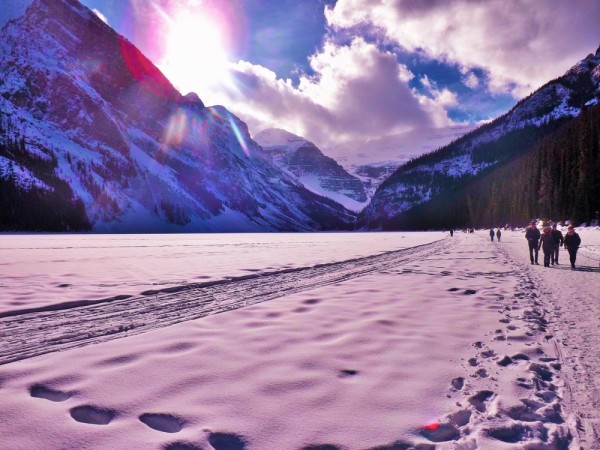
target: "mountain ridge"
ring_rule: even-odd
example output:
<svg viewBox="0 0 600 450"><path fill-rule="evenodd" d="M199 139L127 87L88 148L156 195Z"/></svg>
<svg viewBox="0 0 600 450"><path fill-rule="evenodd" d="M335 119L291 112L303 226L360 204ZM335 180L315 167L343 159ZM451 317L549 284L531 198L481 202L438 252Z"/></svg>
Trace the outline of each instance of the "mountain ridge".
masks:
<svg viewBox="0 0 600 450"><path fill-rule="evenodd" d="M155 65L132 44L107 25L85 6L74 0L33 0L22 17L10 20L0 31L0 67L4 76L0 82L0 117L13 131L0 136L1 156L13 162L4 164L14 174L3 173L4 178L15 180L15 167L27 169L29 159L8 145L14 139L23 140L25 151L51 163L54 174L68 183L73 195L65 194L65 204L76 198L83 202L91 229L98 231L307 231L351 228L354 215L334 202L309 191L275 166L259 146L251 139L246 125L222 106L206 108L196 94L181 95Z"/></svg>
<svg viewBox="0 0 600 450"><path fill-rule="evenodd" d="M409 210L445 195L455 195L455 191L465 185L471 180L531 150L538 139L558 128L561 124L578 115L586 104L597 101L600 96L600 48L595 54L591 54L576 64L562 76L550 81L519 102L505 114L459 138L441 149L412 160L401 166L379 186L370 203L359 215L359 226L368 229L393 228L411 223Z"/></svg>
<svg viewBox="0 0 600 450"><path fill-rule="evenodd" d="M365 206L368 199L365 187L359 178L350 174L334 159L325 155L315 144L301 137L282 129L271 128L263 130L253 137L271 158L274 164L301 183L308 189L314 193L328 197L349 209L357 212Z"/></svg>

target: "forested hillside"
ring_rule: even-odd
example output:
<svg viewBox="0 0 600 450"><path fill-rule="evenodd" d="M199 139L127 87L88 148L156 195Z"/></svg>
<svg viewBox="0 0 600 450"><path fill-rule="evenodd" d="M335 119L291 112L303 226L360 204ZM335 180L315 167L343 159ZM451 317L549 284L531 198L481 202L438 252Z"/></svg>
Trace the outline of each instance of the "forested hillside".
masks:
<svg viewBox="0 0 600 450"><path fill-rule="evenodd" d="M450 185L446 191L426 203L413 208L383 225L383 229L409 229L479 227L502 226L506 225L517 226L525 224L533 218L544 218L554 220L570 220L577 224L591 221L596 218L596 211L600 211L600 104L592 107L584 108L578 117L565 122L554 131L534 143L525 139L520 147L521 151L530 146L532 151L524 151L525 155L509 162L491 171L484 171L473 180L457 180L455 187Z"/></svg>
<svg viewBox="0 0 600 450"><path fill-rule="evenodd" d="M515 225L524 223L531 218L538 217L556 220L571 220L576 223L589 222L597 217L596 211L600 211L600 105L584 109L579 117L570 121L555 132L540 141L532 153L497 170L489 178L481 180L468 189L466 196L470 218L475 226L486 226L509 223Z"/></svg>
<svg viewBox="0 0 600 450"><path fill-rule="evenodd" d="M81 199L75 198L74 193L67 182L56 176L57 160L42 153L37 154L32 151L28 151L26 138L17 131L11 122L0 115L0 231L88 231L91 227Z"/></svg>

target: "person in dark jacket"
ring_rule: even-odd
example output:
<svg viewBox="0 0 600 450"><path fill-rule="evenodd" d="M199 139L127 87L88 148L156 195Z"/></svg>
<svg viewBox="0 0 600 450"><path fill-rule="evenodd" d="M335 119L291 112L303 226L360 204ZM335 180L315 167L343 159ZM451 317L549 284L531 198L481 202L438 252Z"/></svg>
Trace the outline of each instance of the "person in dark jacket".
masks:
<svg viewBox="0 0 600 450"><path fill-rule="evenodd" d="M561 231L557 229L557 225L555 222L552 226L552 230L551 233L555 244L553 257L552 260L552 265L557 264L558 266L559 248L563 245L564 239L563 235Z"/></svg>
<svg viewBox="0 0 600 450"><path fill-rule="evenodd" d="M496 233L497 241L500 242L501 238L501 232L500 228L497 228Z"/></svg>
<svg viewBox="0 0 600 450"><path fill-rule="evenodd" d="M554 253L554 240L551 231L551 227L545 227L541 236L538 247L538 251L540 248L543 250L544 258L544 267L550 267L550 262L553 257Z"/></svg>
<svg viewBox="0 0 600 450"><path fill-rule="evenodd" d="M574 231L574 228L571 224L568 228L567 233L564 238L564 246L566 247L570 257L571 267L575 269L576 255L579 247L581 243L581 239L579 235Z"/></svg>
<svg viewBox="0 0 600 450"><path fill-rule="evenodd" d="M538 256L539 252L538 248L539 240L541 236L540 231L536 228L536 223L532 221L525 234L525 237L528 241L531 264L538 264Z"/></svg>
<svg viewBox="0 0 600 450"><path fill-rule="evenodd" d="M495 233L493 228L491 228L489 232L491 239L492 243L493 242Z"/></svg>

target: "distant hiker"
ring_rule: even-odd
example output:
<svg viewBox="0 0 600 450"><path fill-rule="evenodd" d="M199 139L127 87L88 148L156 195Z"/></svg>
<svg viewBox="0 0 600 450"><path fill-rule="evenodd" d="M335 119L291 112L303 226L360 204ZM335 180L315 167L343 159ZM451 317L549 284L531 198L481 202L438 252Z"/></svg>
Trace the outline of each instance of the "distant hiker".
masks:
<svg viewBox="0 0 600 450"><path fill-rule="evenodd" d="M531 264L538 264L538 253L539 255L538 246L539 240L541 236L540 231L537 229L535 221L532 221L526 231L525 236L528 242L530 258Z"/></svg>
<svg viewBox="0 0 600 450"><path fill-rule="evenodd" d="M543 250L544 258L544 267L550 267L550 262L553 257L554 253L554 240L551 231L551 227L545 227L541 236L538 247L538 251L540 248Z"/></svg>
<svg viewBox="0 0 600 450"><path fill-rule="evenodd" d="M564 237L564 245L567 249L570 257L571 267L575 269L576 255L579 247L581 243L581 239L579 235L574 231L574 228L571 224L568 228L567 233Z"/></svg>
<svg viewBox="0 0 600 450"><path fill-rule="evenodd" d="M491 228L489 232L491 239L492 243L493 242L495 233L493 228Z"/></svg>
<svg viewBox="0 0 600 450"><path fill-rule="evenodd" d="M450 235L452 238L454 233L453 229L450 229Z"/></svg>
<svg viewBox="0 0 600 450"><path fill-rule="evenodd" d="M496 231L496 233L497 241L500 242L501 238L501 231L499 227L498 227Z"/></svg>
<svg viewBox="0 0 600 450"><path fill-rule="evenodd" d="M559 264L558 260L559 254L559 248L563 245L564 239L563 235L561 231L557 229L557 225L555 222L552 226L552 231L551 233L555 244L553 257L552 260L552 265Z"/></svg>

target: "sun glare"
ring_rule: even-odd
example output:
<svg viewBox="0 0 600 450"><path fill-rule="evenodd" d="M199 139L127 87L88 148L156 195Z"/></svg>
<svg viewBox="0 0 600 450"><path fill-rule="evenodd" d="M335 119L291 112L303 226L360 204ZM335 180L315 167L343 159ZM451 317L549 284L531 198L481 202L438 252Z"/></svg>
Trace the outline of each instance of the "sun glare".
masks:
<svg viewBox="0 0 600 450"><path fill-rule="evenodd" d="M161 67L174 85L184 94L190 91L200 92L215 86L224 81L226 77L228 64L228 57L223 35L218 23L200 15L191 15L181 12L169 21L165 55Z"/></svg>

